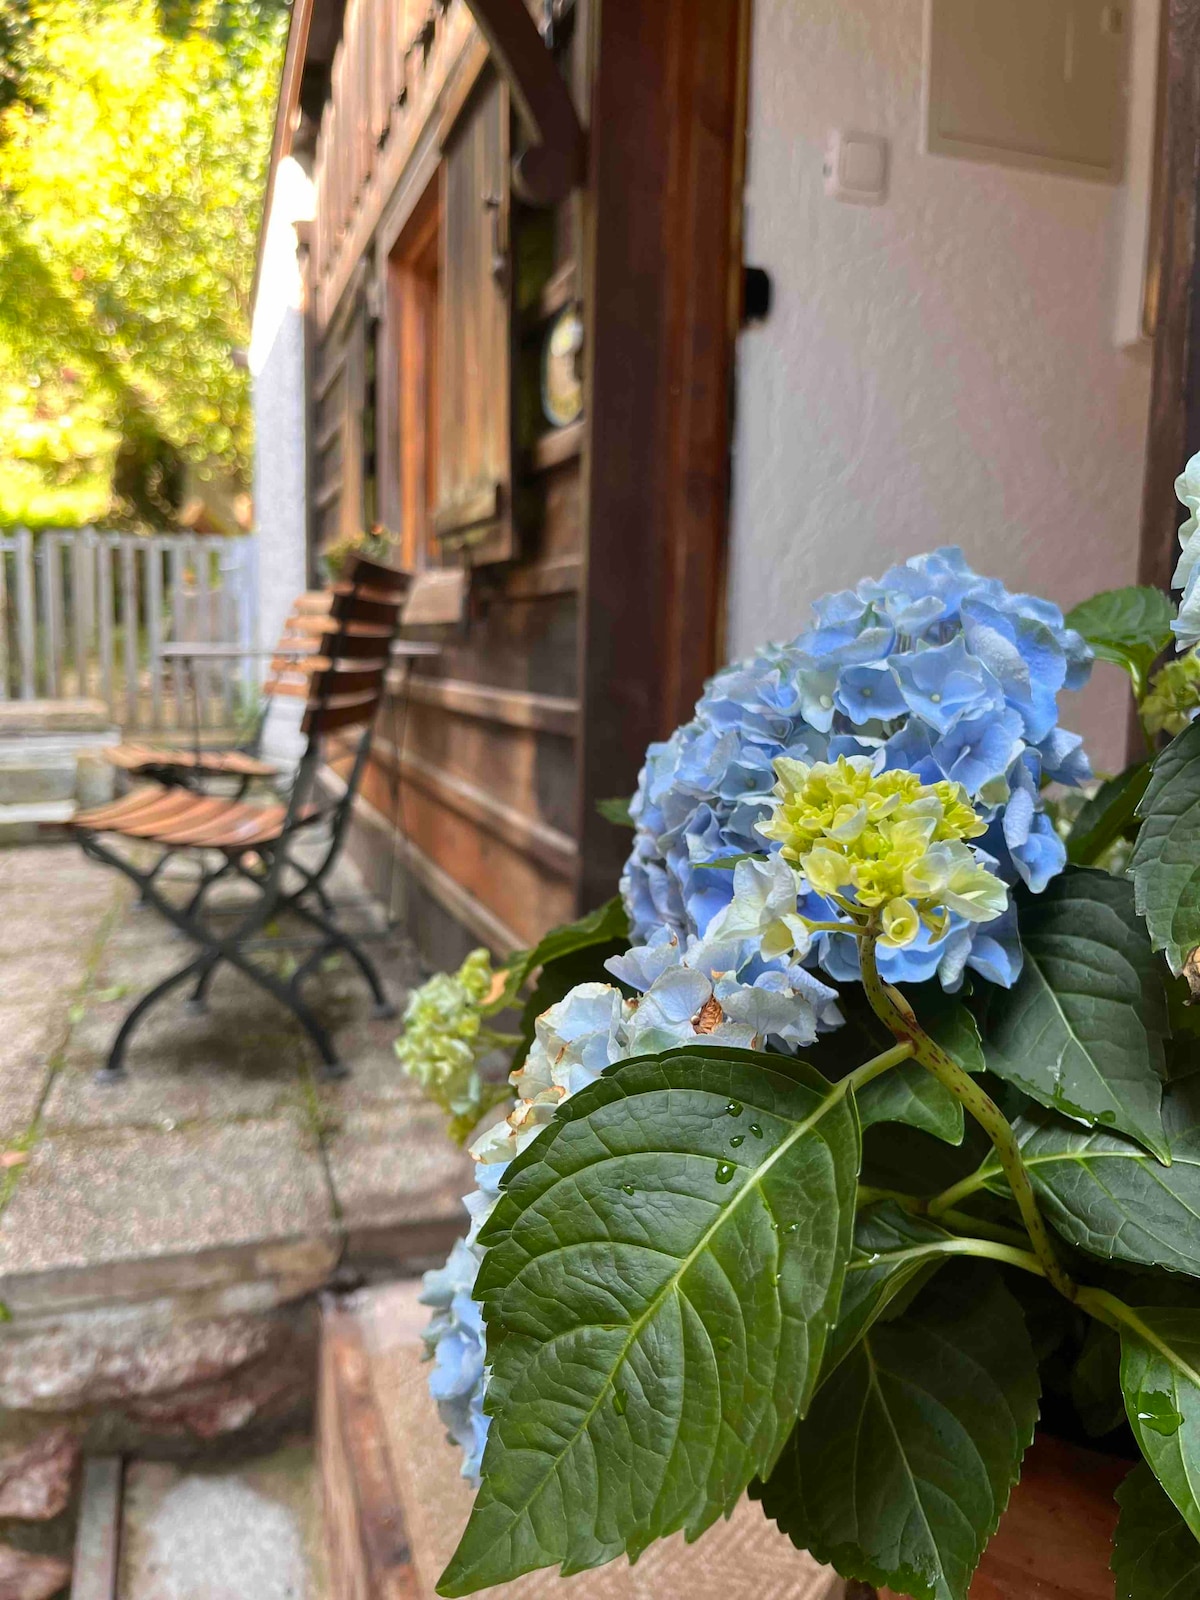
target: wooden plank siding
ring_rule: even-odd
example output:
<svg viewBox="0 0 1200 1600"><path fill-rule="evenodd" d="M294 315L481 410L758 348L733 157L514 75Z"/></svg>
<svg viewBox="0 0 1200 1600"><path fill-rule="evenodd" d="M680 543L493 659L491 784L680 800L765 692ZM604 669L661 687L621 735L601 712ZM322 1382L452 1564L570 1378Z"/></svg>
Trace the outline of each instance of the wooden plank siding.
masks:
<svg viewBox="0 0 1200 1600"><path fill-rule="evenodd" d="M409 571L466 564L471 572L463 621L416 631L441 651L415 666L385 703L350 845L379 888L400 862L414 893L444 909L468 938L507 951L611 895L628 837L596 816L596 800L631 792L646 744L681 719L718 655L728 462L731 351L737 294L747 0L582 0L556 10L553 47L591 141L587 186L548 210L522 203L510 184L511 157L524 138L510 108L523 103L493 64L465 1L347 0L340 39L323 20L330 93L317 117L316 211L306 263L309 308L311 532L313 552L377 517L399 535L396 562ZM555 318L573 306L584 318L583 416L561 428L546 421L541 392L542 349ZM346 770L346 751L333 751L331 783ZM337 0L296 0L305 10Z"/></svg>
<svg viewBox="0 0 1200 1600"><path fill-rule="evenodd" d="M443 653L408 678L398 669L380 719L351 848L367 866L397 848L416 877L472 934L502 948L535 940L549 925L574 916L578 897L578 589L582 568L582 425L555 431L539 415L537 358L548 322L572 299L579 276L577 205L569 200L556 216L525 210L508 193L510 102L462 0L452 0L417 49L409 48L429 13L413 5L394 7L386 28L376 0L349 0L315 156L317 216L308 267L313 338L313 551L363 524L374 502L384 523L401 533L399 563L411 569L468 559L475 563L466 625L428 631ZM580 5L566 69L576 83L587 48L586 3ZM372 342L377 382L370 393L362 357L363 339ZM334 747L330 768L345 773L348 752ZM520 424L511 395L517 382L525 386ZM376 60L374 75L364 75L364 53ZM382 843L390 823L400 843Z"/></svg>

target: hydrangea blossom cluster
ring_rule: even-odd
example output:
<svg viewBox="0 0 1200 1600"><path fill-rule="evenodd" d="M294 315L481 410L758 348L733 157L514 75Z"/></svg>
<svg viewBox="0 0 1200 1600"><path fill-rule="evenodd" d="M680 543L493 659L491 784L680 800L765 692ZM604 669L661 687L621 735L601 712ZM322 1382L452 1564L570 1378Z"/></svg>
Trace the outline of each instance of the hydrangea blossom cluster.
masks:
<svg viewBox="0 0 1200 1600"><path fill-rule="evenodd" d="M960 783L988 826L981 842L1002 881L1040 891L1065 864L1065 849L1039 799L1044 778L1077 786L1091 774L1079 737L1058 727L1058 693L1083 686L1092 654L1054 605L973 573L958 548L944 548L816 603L813 626L789 645L772 645L711 679L691 721L649 752L631 809L636 839L621 884L635 937L646 938L658 925L703 936L734 894L727 858L763 848L758 826L769 814L778 757L809 763L867 754L887 768L910 768L924 783ZM911 943L880 951L880 969L890 982L921 981L937 975L948 989L957 987L967 966L995 983L1010 986L1020 972L1021 954L1012 911L984 926L952 911L940 935L924 926ZM814 939L812 958L838 982L858 976L856 947L838 934Z"/></svg>
<svg viewBox="0 0 1200 1600"><path fill-rule="evenodd" d="M438 973L410 994L403 1016L404 1029L394 1045L404 1070L450 1118L451 1134L461 1141L467 1137L487 1108L508 1095L501 1085L485 1085L478 1070L481 1060L505 1040L484 1027L483 1010L498 983L487 949L472 950L455 974Z"/></svg>
<svg viewBox="0 0 1200 1600"><path fill-rule="evenodd" d="M1183 590L1177 618L1172 624L1178 650L1182 651L1200 644L1200 452L1190 458L1175 485L1176 496L1190 513L1179 529L1181 553L1172 581L1172 586Z"/></svg>
<svg viewBox="0 0 1200 1600"><path fill-rule="evenodd" d="M1164 733L1171 737L1178 735L1194 720L1200 707L1200 658L1194 649L1169 661L1154 676L1139 709L1146 732L1152 735Z"/></svg>
<svg viewBox="0 0 1200 1600"><path fill-rule="evenodd" d="M972 924L993 920L1007 908L1007 888L989 869L995 862L966 843L987 831L960 785L944 780L925 786L916 774L902 769L878 770L877 758L840 756L836 762L809 765L785 757L777 758L771 816L757 827L764 839L778 842L783 863L794 863L804 898L799 911L803 924L828 919L861 927L877 918L880 950L902 949L915 942L923 926L935 939L945 932L952 913ZM732 907L710 926L710 933L737 915L739 885L735 882Z"/></svg>
<svg viewBox="0 0 1200 1600"><path fill-rule="evenodd" d="M486 1130L472 1143L478 1186L464 1201L472 1223L467 1238L458 1242L444 1268L425 1274L422 1301L435 1309L424 1339L433 1363L429 1386L449 1435L464 1451L463 1476L477 1479L489 1421L482 1409L486 1385L484 1328L472 1289L482 1254L477 1235L498 1201L500 1180L509 1163L550 1120L556 1108L618 1060L687 1043L762 1048L768 1041L783 1047L811 1044L819 1028L840 1023L834 991L797 963L769 971L763 967L754 937L684 943L669 929L659 929L649 943L607 961L608 970L636 995L629 999L619 987L601 982L582 983L536 1019L534 1042L522 1067L510 1077L518 1099L509 1115ZM795 875L785 866L790 881L795 902Z"/></svg>

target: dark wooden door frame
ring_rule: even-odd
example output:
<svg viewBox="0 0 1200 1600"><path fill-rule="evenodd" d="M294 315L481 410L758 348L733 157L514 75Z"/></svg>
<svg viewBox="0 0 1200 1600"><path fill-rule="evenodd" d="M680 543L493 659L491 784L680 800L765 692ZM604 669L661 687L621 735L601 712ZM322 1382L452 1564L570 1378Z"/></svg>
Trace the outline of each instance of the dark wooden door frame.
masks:
<svg viewBox="0 0 1200 1600"><path fill-rule="evenodd" d="M613 893L630 836L597 815L596 800L631 793L648 744L685 720L721 653L728 512L734 347L741 304L741 217L750 0L599 0L594 16L594 79L585 212L586 409L590 424L584 464L585 564L579 646L582 711L579 762L580 907L596 905Z"/></svg>
<svg viewBox="0 0 1200 1600"><path fill-rule="evenodd" d="M1177 530L1183 516L1173 491L1174 480L1189 456L1200 449L1200 58L1200 0L1164 0L1161 60L1164 77L1157 193L1159 239L1157 316L1143 497L1139 581L1167 588L1178 556Z"/></svg>

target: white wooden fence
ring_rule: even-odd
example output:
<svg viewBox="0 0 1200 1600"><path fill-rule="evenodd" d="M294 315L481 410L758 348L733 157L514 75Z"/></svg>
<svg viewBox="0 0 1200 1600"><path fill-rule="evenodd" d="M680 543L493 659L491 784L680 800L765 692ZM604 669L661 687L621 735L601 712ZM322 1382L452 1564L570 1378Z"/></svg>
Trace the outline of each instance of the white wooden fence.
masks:
<svg viewBox="0 0 1200 1600"><path fill-rule="evenodd" d="M165 641L228 643L253 647L255 587L255 540L174 534L135 535L89 529L18 531L0 536L0 699L102 698L123 730L160 731L193 727L198 713L201 727L230 729L247 710L257 677L251 657L196 663L194 688L177 660L163 660L159 650Z"/></svg>

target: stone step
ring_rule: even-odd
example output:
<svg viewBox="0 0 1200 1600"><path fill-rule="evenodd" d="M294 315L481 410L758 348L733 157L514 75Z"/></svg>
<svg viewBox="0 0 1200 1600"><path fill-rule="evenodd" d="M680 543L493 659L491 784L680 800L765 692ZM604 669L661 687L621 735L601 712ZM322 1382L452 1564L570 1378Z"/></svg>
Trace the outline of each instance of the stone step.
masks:
<svg viewBox="0 0 1200 1600"><path fill-rule="evenodd" d="M96 1458L85 1464L70 1600L227 1600L234 1595L263 1600L332 1600L326 1579L317 1474L310 1441L297 1438L265 1456L222 1464L198 1465L136 1459Z"/></svg>
<svg viewBox="0 0 1200 1600"><path fill-rule="evenodd" d="M7 807L34 805L74 800L77 780L77 763L73 754L22 760L5 760L0 751L0 816Z"/></svg>
<svg viewBox="0 0 1200 1600"><path fill-rule="evenodd" d="M318 1441L332 1595L434 1599L436 1583L465 1525L473 1496L460 1474L461 1454L447 1442L426 1387L429 1369L422 1361L421 1331L430 1313L418 1302L419 1284L411 1281L372 1288L323 1304ZM504 1600L560 1600L565 1591L576 1600L649 1600L656 1596L687 1596L689 1600L726 1600L729 1595L778 1595L793 1600L843 1600L843 1582L793 1547L755 1505L743 1499L730 1520L712 1527L698 1544L686 1545L680 1533L651 1547L634 1568L622 1560L572 1578L567 1592L556 1570L538 1571L503 1587Z"/></svg>

